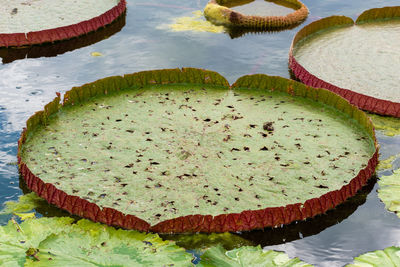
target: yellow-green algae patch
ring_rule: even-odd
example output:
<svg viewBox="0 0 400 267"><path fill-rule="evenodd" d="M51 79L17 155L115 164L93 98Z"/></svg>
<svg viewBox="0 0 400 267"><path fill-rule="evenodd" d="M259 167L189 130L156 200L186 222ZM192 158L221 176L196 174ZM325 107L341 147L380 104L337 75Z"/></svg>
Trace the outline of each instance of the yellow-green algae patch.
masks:
<svg viewBox="0 0 400 267"><path fill-rule="evenodd" d="M400 68L400 46L395 44L400 44L400 20L396 19L378 22L370 22L366 24L343 27L333 27L313 34L299 41L294 47L294 55L297 61L308 71L319 78L336 86L354 91L359 93L377 98L396 102L400 102L400 76L398 72Z"/></svg>
<svg viewBox="0 0 400 267"><path fill-rule="evenodd" d="M220 33L224 32L225 27L221 26L217 26L208 21L203 18L203 12L199 10L200 11L196 11L192 12L193 16L189 17L184 17L176 18L173 24L167 25L174 31L186 31L205 32Z"/></svg>
<svg viewBox="0 0 400 267"><path fill-rule="evenodd" d="M382 131L385 135L390 136L395 136L400 134L400 119L398 118L383 116L378 115L374 114L368 114L368 115L371 119L376 130Z"/></svg>
<svg viewBox="0 0 400 267"><path fill-rule="evenodd" d="M355 120L322 103L281 93L255 89L241 89L229 90L225 87L205 85L149 85L142 88L133 88L117 94L94 98L79 105L64 107L50 118L46 125L29 134L22 150L22 160L35 175L71 195L76 195L102 207L111 207L127 214L133 214L153 225L161 221L185 215L235 213L269 207L276 207L305 201L340 188L345 185L362 170L375 151L373 140Z"/></svg>
<svg viewBox="0 0 400 267"><path fill-rule="evenodd" d="M379 163L377 167L377 170L384 170L393 168L393 166L392 164L394 160L398 158L398 155L393 155L395 156L390 156L390 157L384 160L379 160Z"/></svg>

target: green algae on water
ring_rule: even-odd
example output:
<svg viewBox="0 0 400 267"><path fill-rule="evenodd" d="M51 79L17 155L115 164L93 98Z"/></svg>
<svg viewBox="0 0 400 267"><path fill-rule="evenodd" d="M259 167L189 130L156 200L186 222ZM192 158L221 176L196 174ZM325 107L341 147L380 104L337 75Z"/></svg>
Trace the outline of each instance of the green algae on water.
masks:
<svg viewBox="0 0 400 267"><path fill-rule="evenodd" d="M368 115L371 119L376 130L382 131L385 135L389 136L393 136L400 135L400 119L398 118L383 116L378 115L374 114L368 114Z"/></svg>
<svg viewBox="0 0 400 267"><path fill-rule="evenodd" d="M192 12L193 16L189 17L184 17L176 18L173 24L169 24L168 27L174 31L187 31L202 32L221 33L225 31L225 28L222 26L217 26L208 21L203 18L203 12L199 10L200 11L196 11Z"/></svg>

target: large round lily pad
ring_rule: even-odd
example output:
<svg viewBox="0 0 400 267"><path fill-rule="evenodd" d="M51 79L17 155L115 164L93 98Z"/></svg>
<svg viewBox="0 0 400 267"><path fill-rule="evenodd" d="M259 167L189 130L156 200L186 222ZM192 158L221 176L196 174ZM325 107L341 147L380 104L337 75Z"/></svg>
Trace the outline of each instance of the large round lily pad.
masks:
<svg viewBox="0 0 400 267"><path fill-rule="evenodd" d="M0 10L0 47L21 46L45 43L68 39L89 33L109 24L121 15L125 11L126 5L125 0L86 0L82 1L64 0L18 0L14 1L4 1Z"/></svg>
<svg viewBox="0 0 400 267"><path fill-rule="evenodd" d="M397 72L400 67L400 46L396 45L400 42L400 7L387 7L385 8L373 9L363 12L355 22L350 18L342 16L333 16L311 23L298 32L294 38L290 52L290 66L295 76L307 85L326 88L346 98L353 104L363 109L384 115L400 117L400 77Z"/></svg>
<svg viewBox="0 0 400 267"><path fill-rule="evenodd" d="M239 27L265 29L287 28L288 27L299 24L307 18L308 14L308 9L300 0L271 0L265 1L255 0L246 1L230 0L210 0L204 10L204 14L208 20L218 25L221 25L233 27ZM249 8L247 7L250 2L251 4ZM291 12L286 11L291 9ZM263 8L264 5L267 8Z"/></svg>
<svg viewBox="0 0 400 267"><path fill-rule="evenodd" d="M342 98L326 90L310 88L302 84L282 78L263 75L243 76L231 88L223 77L214 72L188 68L184 69L150 71L108 78L73 89L65 94L62 107L59 97L29 119L19 142L19 158L20 170L29 188L50 202L74 214L121 227L160 232L216 232L248 230L278 225L315 216L334 207L356 193L373 173L378 158L372 123L366 115Z"/></svg>

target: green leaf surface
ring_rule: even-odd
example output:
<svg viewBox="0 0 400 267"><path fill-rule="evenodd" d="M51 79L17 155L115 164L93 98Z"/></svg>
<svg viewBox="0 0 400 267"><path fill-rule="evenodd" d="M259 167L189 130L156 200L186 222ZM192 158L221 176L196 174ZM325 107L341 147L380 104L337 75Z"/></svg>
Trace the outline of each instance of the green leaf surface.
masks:
<svg viewBox="0 0 400 267"><path fill-rule="evenodd" d="M378 195L382 201L385 205L386 209L390 211L395 212L400 219L400 170L395 170L393 174L389 176L381 176L378 182L380 188L378 191Z"/></svg>
<svg viewBox="0 0 400 267"><path fill-rule="evenodd" d="M34 219L28 220L19 225L13 219L5 226L0 227L0 266L23 266L26 256L26 251L32 248L37 248L42 241L52 234L56 234L61 232L72 223L73 219L69 218L43 218L38 220Z"/></svg>
<svg viewBox="0 0 400 267"><path fill-rule="evenodd" d="M3 7L0 11L0 16L2 19L0 22L0 33L25 33L33 31L38 31L66 26L79 23L79 22L91 19L100 15L111 9L118 4L118 0L98 0L76 1L71 0L57 1L51 0L31 1L27 2L22 0L16 0L18 1L4 2L2 3ZM36 10L41 10L39 15Z"/></svg>
<svg viewBox="0 0 400 267"><path fill-rule="evenodd" d="M347 185L367 164L375 150L372 138L362 126L346 114L323 103L285 93L305 86L277 77L244 77L241 87L230 90L225 86L202 84L155 84L163 72L147 72L132 76L132 81L139 78L149 83L141 88L134 87L90 99L86 96L74 98L72 91L81 96L85 90L78 88L67 93L69 103L80 100L82 105L69 105L63 107L49 118L44 118L46 125L29 132L21 153L22 159L33 173L47 183L51 183L68 194L78 196L102 207L114 208L125 214L133 214L153 225L165 220L187 215L200 214L219 215L304 202ZM179 75L197 82L213 80L207 73L189 69ZM266 89L245 89L245 82L254 87L271 82ZM106 82L123 81L119 78L109 78ZM349 105L345 102L337 105L341 108Z"/></svg>
<svg viewBox="0 0 400 267"><path fill-rule="evenodd" d="M164 241L155 234L147 234L134 231L120 230L86 220L81 220L72 225L73 219L61 217L63 218L44 218L27 220L19 225L14 221L10 221L8 225L0 227L0 266L156 266L173 264L175 266L191 266L192 255L170 241Z"/></svg>
<svg viewBox="0 0 400 267"><path fill-rule="evenodd" d="M256 267L292 267L313 266L303 262L297 258L291 259L284 253L271 250L265 251L259 246L255 247L249 246L244 246L240 248L227 251L220 246L209 248L201 257L199 267L245 267L249 266Z"/></svg>
<svg viewBox="0 0 400 267"><path fill-rule="evenodd" d="M400 248L392 246L384 249L366 253L359 256L355 258L353 263L346 266L347 267L396 267L400 266Z"/></svg>

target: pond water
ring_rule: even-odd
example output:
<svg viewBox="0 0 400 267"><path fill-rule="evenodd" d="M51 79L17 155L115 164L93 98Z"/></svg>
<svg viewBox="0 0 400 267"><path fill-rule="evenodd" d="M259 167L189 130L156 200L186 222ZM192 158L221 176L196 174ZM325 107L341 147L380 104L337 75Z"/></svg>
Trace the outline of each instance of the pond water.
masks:
<svg viewBox="0 0 400 267"><path fill-rule="evenodd" d="M0 65L0 203L10 200L15 200L23 193L19 186L19 176L16 164L17 141L27 118L54 98L56 92L64 92L72 87L96 80L103 77L159 68L194 67L209 69L219 72L231 82L246 74L263 73L290 78L288 67L288 52L293 35L303 26L319 18L331 15L346 15L354 19L363 11L370 8L400 4L398 0L355 0L351 1L337 0L322 1L312 0L304 0L310 11L309 19L298 27L287 31L268 33L245 33L235 34L199 32L172 32L164 25L172 23L174 18L192 16L192 12L203 9L208 0L180 0L173 2L165 0L152 0L148 1L128 0L128 7L125 26L120 31L97 43L77 49L65 49L58 56L20 59L14 60L2 52L8 63ZM400 234L399 219L395 214L387 212L377 196L376 190L378 185L372 184L351 201L324 216L311 220L310 225L303 222L287 227L247 233L242 236L269 249L281 250L317 266L342 266L361 253L400 244ZM400 152L400 138L390 138L378 133L382 160ZM90 55L95 51L103 55L96 58Z"/></svg>

